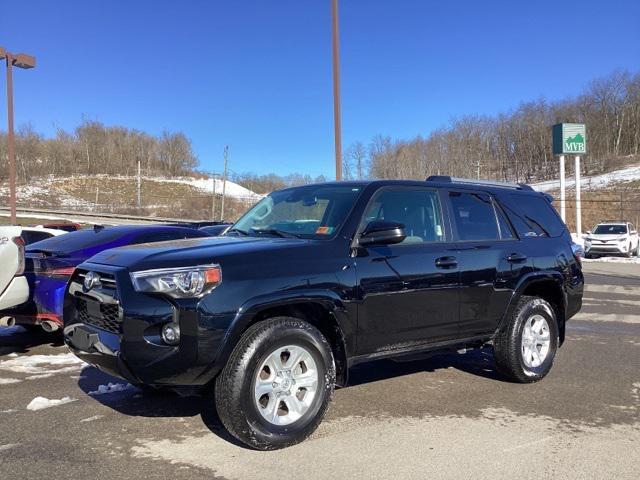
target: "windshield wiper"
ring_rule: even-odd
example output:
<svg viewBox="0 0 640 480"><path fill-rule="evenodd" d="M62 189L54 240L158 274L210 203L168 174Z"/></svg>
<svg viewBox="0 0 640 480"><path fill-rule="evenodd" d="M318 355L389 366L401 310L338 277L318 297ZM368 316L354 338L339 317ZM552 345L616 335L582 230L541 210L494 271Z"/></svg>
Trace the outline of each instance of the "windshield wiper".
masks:
<svg viewBox="0 0 640 480"><path fill-rule="evenodd" d="M251 231L260 234L274 235L283 238L299 238L301 237L293 233L280 230L276 229L260 229L252 228Z"/></svg>
<svg viewBox="0 0 640 480"><path fill-rule="evenodd" d="M235 228L231 228L224 234L227 235L230 233L236 233L242 236L248 236L249 234L248 232L241 229Z"/></svg>

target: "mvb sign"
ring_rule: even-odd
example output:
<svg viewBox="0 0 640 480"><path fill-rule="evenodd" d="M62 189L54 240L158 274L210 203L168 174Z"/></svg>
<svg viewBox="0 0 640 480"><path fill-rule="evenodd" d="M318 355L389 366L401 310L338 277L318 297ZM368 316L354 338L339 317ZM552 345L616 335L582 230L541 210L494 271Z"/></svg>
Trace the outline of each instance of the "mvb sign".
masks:
<svg viewBox="0 0 640 480"><path fill-rule="evenodd" d="M586 154L586 133L584 124L564 123L553 125L553 155L574 154Z"/></svg>

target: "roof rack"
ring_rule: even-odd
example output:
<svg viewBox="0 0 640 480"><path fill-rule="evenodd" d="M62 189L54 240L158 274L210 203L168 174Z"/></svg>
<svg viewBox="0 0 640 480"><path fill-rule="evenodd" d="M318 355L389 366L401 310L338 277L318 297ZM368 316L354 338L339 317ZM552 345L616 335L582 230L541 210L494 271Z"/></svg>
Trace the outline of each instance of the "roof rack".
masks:
<svg viewBox="0 0 640 480"><path fill-rule="evenodd" d="M521 190L534 190L531 186L524 184L505 182L486 180L481 180L461 178L441 175L432 175L425 180L428 182L453 183L475 185L479 185L514 189Z"/></svg>

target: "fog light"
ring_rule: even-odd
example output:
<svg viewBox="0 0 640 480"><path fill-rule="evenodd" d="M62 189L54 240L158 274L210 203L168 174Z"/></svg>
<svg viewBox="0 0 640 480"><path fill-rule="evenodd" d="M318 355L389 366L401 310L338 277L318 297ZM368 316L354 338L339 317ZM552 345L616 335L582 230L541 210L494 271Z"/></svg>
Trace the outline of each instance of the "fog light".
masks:
<svg viewBox="0 0 640 480"><path fill-rule="evenodd" d="M169 345L175 345L179 343L180 339L180 329L178 325L172 323L168 323L163 326L161 334L164 342Z"/></svg>

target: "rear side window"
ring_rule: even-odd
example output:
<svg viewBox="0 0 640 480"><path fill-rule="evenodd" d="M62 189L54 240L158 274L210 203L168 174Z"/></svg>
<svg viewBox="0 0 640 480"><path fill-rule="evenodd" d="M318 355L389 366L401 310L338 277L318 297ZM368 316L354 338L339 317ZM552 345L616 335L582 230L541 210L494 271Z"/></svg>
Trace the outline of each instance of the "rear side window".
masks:
<svg viewBox="0 0 640 480"><path fill-rule="evenodd" d="M453 220L456 225L459 239L463 241L500 240L500 234L496 218L496 214L490 197L483 195L473 193L449 192L452 209Z"/></svg>
<svg viewBox="0 0 640 480"><path fill-rule="evenodd" d="M504 206L516 230L520 237L556 237L561 235L566 227L548 200L541 195L510 194L508 197L508 203Z"/></svg>
<svg viewBox="0 0 640 480"><path fill-rule="evenodd" d="M34 243L51 237L52 235L50 233L24 230L21 235L26 245L30 245Z"/></svg>

